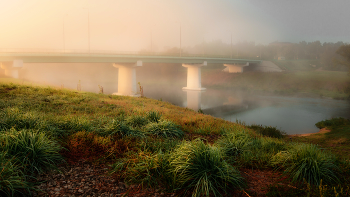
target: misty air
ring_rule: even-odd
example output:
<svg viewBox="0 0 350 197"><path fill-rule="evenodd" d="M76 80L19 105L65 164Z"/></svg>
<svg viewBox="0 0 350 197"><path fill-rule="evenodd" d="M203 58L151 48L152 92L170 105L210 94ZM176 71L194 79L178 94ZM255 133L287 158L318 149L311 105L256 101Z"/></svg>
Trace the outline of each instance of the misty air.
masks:
<svg viewBox="0 0 350 197"><path fill-rule="evenodd" d="M304 2L264 1L251 0L189 1L86 0L68 1L20 0L0 2L0 177L0 196L223 196L350 196L350 26L346 25L350 14L348 1L309 0Z"/></svg>

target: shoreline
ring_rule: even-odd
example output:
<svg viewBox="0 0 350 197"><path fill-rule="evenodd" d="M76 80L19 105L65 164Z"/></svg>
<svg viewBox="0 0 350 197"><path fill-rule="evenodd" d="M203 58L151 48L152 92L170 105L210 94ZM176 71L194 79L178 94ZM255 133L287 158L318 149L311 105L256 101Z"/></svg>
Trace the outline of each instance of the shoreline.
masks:
<svg viewBox="0 0 350 197"><path fill-rule="evenodd" d="M332 130L325 128L323 128L318 131L319 132L313 133L300 134L296 134L288 135L286 136L293 137L298 137L309 136L315 134L321 134L330 132Z"/></svg>

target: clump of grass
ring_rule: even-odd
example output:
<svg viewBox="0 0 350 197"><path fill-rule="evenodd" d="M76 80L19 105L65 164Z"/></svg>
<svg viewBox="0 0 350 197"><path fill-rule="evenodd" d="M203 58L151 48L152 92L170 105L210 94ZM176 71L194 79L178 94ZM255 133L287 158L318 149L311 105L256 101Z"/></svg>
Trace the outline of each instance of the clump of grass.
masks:
<svg viewBox="0 0 350 197"><path fill-rule="evenodd" d="M164 153L173 151L175 147L179 144L179 140L175 140L172 138L166 139L168 138L155 138L151 136L150 136L141 141L139 145L139 149L143 150L145 152L157 153L162 152Z"/></svg>
<svg viewBox="0 0 350 197"><path fill-rule="evenodd" d="M167 120L163 120L159 122L158 123L154 122L148 124L145 129L146 131L147 132L155 136L163 138L181 138L184 136L184 132L180 129L179 125Z"/></svg>
<svg viewBox="0 0 350 197"><path fill-rule="evenodd" d="M142 151L137 154L132 154L130 157L132 158L124 158L117 160L117 162L112 165L111 173L117 173L121 174L121 177L125 179L129 183L137 183L147 187L154 187L159 186L159 184L163 185L166 187L171 187L173 184L170 182L172 181L171 176L168 170L169 166L168 154L159 153L155 154L150 154Z"/></svg>
<svg viewBox="0 0 350 197"><path fill-rule="evenodd" d="M256 167L263 168L268 166L272 157L273 156L280 151L286 150L285 144L284 142L274 138L258 137L260 136L253 137L248 133L244 131L237 132L227 133L216 142L217 145L222 148L223 151L228 160L229 161L233 161L247 167Z"/></svg>
<svg viewBox="0 0 350 197"><path fill-rule="evenodd" d="M146 117L139 115L133 115L126 118L126 123L132 127L139 128L147 124L148 123L148 119Z"/></svg>
<svg viewBox="0 0 350 197"><path fill-rule="evenodd" d="M335 184L340 182L340 168L336 164L336 159L331 154L327 154L327 152L323 151L315 145L311 144L292 144L287 151L282 151L276 154L272 159L272 164L276 165L284 169L284 173L289 175L292 182L301 182L304 180L308 183L312 185L320 185L322 179L325 184Z"/></svg>
<svg viewBox="0 0 350 197"><path fill-rule="evenodd" d="M54 168L58 162L62 162L63 159L59 152L62 149L60 145L54 141L48 138L44 133L40 133L36 131L30 130L22 130L18 131L14 129L11 129L0 134L0 151L5 152L9 155L15 157L16 159L22 166L24 171L30 173L30 174L39 173L47 169Z"/></svg>
<svg viewBox="0 0 350 197"><path fill-rule="evenodd" d="M328 120L324 120L319 122L315 124L317 127L321 129L322 128L336 126L346 125L350 125L350 121L349 119L345 119L345 118L340 117L338 118L333 118Z"/></svg>
<svg viewBox="0 0 350 197"><path fill-rule="evenodd" d="M151 111L147 113L147 119L152 122L158 123L159 122L162 115L157 111Z"/></svg>
<svg viewBox="0 0 350 197"><path fill-rule="evenodd" d="M22 194L23 190L26 190L33 189L31 184L28 183L25 179L25 177L22 172L19 166L14 163L15 162L13 158L8 158L7 154L4 152L0 152L0 196L13 196L17 194Z"/></svg>
<svg viewBox="0 0 350 197"><path fill-rule="evenodd" d="M269 126L265 126L253 124L253 125L247 127L252 129L258 133L264 136L278 138L283 138L286 134L286 133L280 130L275 127Z"/></svg>
<svg viewBox="0 0 350 197"><path fill-rule="evenodd" d="M228 164L223 158L223 154L220 148L213 146L204 144L201 140L197 140L190 142L185 141L175 149L171 157L171 171L173 174L175 182L180 189L186 189L186 194L189 190L192 191L192 196L221 196L221 191L225 192L229 189L241 188L244 184L244 180L240 175L239 171L234 168L233 166Z"/></svg>
<svg viewBox="0 0 350 197"><path fill-rule="evenodd" d="M129 127L125 121L122 121L113 119L113 120L107 123L104 128L100 134L104 136L109 135L109 136L116 135L120 135L124 137L126 136L139 137L144 137L144 135L140 130L134 129Z"/></svg>

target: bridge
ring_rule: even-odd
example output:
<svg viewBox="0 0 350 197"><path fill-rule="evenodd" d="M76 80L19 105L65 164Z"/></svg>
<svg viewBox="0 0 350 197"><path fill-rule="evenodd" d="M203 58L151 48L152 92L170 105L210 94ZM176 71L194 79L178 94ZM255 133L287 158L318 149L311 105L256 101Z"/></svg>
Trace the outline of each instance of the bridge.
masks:
<svg viewBox="0 0 350 197"><path fill-rule="evenodd" d="M248 59L234 59L222 56L220 57L206 57L198 55L181 54L181 57L176 54L167 54L157 53L141 54L137 53L131 54L120 54L104 52L80 53L82 52L44 52L0 52L0 60L1 68L5 70L5 75L14 78L18 78L18 70L23 67L23 63L109 63L118 69L118 92L114 94L121 95L136 96L137 89L136 88L136 68L141 66L145 63L178 63L187 68L187 86L182 89L187 90L205 90L201 85L201 67L210 64L222 64L227 67L230 73L236 73L243 72L243 67L253 63L260 63L260 60Z"/></svg>

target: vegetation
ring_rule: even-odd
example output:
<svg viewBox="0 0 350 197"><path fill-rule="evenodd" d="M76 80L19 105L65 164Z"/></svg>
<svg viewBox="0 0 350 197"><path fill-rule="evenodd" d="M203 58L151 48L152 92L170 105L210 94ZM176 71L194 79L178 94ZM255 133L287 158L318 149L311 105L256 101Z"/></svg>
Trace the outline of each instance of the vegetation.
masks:
<svg viewBox="0 0 350 197"><path fill-rule="evenodd" d="M158 188L181 195L204 196L220 196L224 194L246 192L249 182L243 173L245 169L264 170L281 172L293 182L288 182L302 195L313 192L327 184L332 190L323 189L322 191L350 194L347 188L350 164L345 158L335 156L315 145L291 142L285 138L278 129L254 125L250 127L229 122L167 103L142 97L138 98L97 94L49 88L28 86L8 83L1 83L0 88L0 162L1 166L0 177L0 194L9 196L21 193L28 194L35 189L31 179L44 172L56 168L58 164L65 162L72 164L82 159L97 163L108 163L111 167L110 173L123 179L129 183L136 183L146 187ZM280 193L283 189L278 186L270 185L270 193ZM325 121L322 125L329 125L336 130L338 125ZM347 120L335 120L345 125L349 125ZM333 136L341 135L341 130Z"/></svg>

